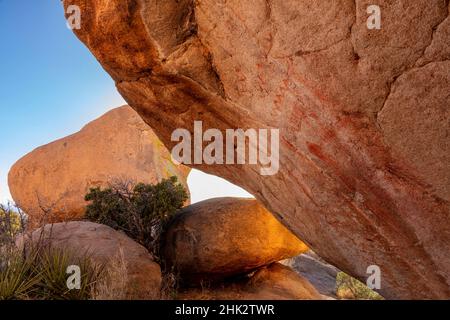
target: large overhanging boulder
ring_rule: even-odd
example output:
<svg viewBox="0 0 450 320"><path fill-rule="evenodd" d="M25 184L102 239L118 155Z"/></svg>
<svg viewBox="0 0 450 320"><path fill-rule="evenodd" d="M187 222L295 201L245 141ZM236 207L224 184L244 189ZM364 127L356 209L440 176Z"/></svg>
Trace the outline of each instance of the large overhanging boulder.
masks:
<svg viewBox="0 0 450 320"><path fill-rule="evenodd" d="M113 78L121 94L152 128L169 148L175 145L170 136L175 128L186 128L192 132L195 120L203 121L204 130L211 128L280 128L280 170L276 175L262 176L257 165L195 165L201 170L218 175L245 188L260 200L290 229L326 260L362 280L366 279L368 265L378 265L381 269L381 293L388 298L450 298L450 188L449 97L450 73L450 26L448 0L420 0L376 1L382 10L382 29L367 29L369 1L259 0L255 1L179 0L65 0L65 6L78 5L81 10L81 28L75 31Z"/></svg>

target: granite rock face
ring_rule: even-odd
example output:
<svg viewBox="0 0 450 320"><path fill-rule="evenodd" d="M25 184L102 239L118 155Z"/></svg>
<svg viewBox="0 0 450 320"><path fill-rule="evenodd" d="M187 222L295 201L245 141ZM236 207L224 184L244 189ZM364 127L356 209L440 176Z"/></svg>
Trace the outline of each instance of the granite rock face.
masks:
<svg viewBox="0 0 450 320"><path fill-rule="evenodd" d="M367 28L367 7L373 3L367 0L320 1L308 0L259 0L255 1L171 0L65 0L63 5L79 5L82 13L82 29L74 30L116 82L119 92L154 130L167 147L172 148L171 134L175 128L186 128L192 132L194 120L202 120L204 128L280 128L280 172L271 176L260 176L257 165L198 165L194 167L222 177L243 187L254 195L291 230L327 261L364 282L368 265L378 265L382 272L381 294L387 298L450 298L450 292L450 167L449 118L450 31L449 4L447 0L381 0L377 2L382 11L381 30Z"/></svg>
<svg viewBox="0 0 450 320"><path fill-rule="evenodd" d="M170 154L154 133L138 115L134 110L127 106L123 106L112 110L87 125L79 132L38 148L25 156L14 164L9 173L8 182L13 199L30 217L32 224L39 225L43 223L73 220L83 217L86 204L84 197L91 187L106 186L110 183L115 183L119 181L128 181L154 183L174 175L178 177L179 182L186 186L187 177L190 171L188 167L176 165L172 163Z"/></svg>

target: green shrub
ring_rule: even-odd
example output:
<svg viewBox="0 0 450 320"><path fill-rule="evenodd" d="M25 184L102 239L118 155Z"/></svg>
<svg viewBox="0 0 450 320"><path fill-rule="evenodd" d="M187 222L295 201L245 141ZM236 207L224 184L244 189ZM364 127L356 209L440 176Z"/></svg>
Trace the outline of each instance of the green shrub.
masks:
<svg viewBox="0 0 450 320"><path fill-rule="evenodd" d="M371 300L380 300L384 298L374 291L358 280L354 278L343 272L338 272L336 279L336 293L338 298L345 299Z"/></svg>
<svg viewBox="0 0 450 320"><path fill-rule="evenodd" d="M0 204L0 248L4 246L8 246L14 244L16 235L24 231L25 227L25 216L21 210L14 207L10 204L6 205Z"/></svg>
<svg viewBox="0 0 450 320"><path fill-rule="evenodd" d="M177 177L174 176L154 185L141 183L134 185L129 182L116 183L105 189L97 188L92 188L85 198L85 200L90 202L86 209L86 218L91 221L98 223L107 225L117 230L122 230L129 236L138 242L143 245L157 257L159 256L159 238L166 224L177 210L181 208L188 197L186 190L181 184L177 183Z"/></svg>

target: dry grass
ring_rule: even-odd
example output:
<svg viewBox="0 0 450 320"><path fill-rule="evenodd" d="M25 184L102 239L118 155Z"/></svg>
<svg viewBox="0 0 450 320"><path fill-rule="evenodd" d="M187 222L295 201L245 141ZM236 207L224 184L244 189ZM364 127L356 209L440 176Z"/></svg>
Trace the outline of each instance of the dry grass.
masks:
<svg viewBox="0 0 450 320"><path fill-rule="evenodd" d="M173 272L163 272L162 277L162 285L160 295L161 293L161 299L164 300L175 300L178 298L179 282L179 276L178 276Z"/></svg>
<svg viewBox="0 0 450 320"><path fill-rule="evenodd" d="M129 293L128 286L129 281L128 277L127 266L122 248L121 248L117 255L111 259L102 277L98 280L91 293L91 298L94 300L127 300L132 299L132 294Z"/></svg>

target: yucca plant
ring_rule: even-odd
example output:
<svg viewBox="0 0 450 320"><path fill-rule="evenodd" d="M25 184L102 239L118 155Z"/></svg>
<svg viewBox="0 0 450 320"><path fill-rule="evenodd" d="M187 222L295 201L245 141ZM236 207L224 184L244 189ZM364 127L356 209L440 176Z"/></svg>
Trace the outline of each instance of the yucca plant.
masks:
<svg viewBox="0 0 450 320"><path fill-rule="evenodd" d="M35 295L39 298L49 300L85 300L89 299L93 288L103 269L100 265L93 264L91 260L87 254L79 258L74 258L75 254L71 253L70 251L58 249L53 249L49 250L43 250L39 255L39 261L35 265L35 274L40 274L38 286ZM70 290L67 285L67 277L68 279L67 268L71 265L76 265L80 267L81 273L81 282L80 289L76 289Z"/></svg>
<svg viewBox="0 0 450 320"><path fill-rule="evenodd" d="M20 250L16 245L16 236L24 233L26 220L22 211L11 204L5 205L0 205L0 300L13 299L25 299L78 300L89 299L96 283L103 271L103 267L93 263L89 255L80 255L65 249L50 248L44 245L45 241L40 238L35 243L29 243ZM76 265L80 267L81 274L80 289L69 290L67 283L68 276L67 269L71 265Z"/></svg>
<svg viewBox="0 0 450 320"><path fill-rule="evenodd" d="M0 270L0 300L36 299L53 300L86 300L91 298L91 293L98 279L100 278L103 271L103 266L93 263L87 254L75 259L76 255L67 250L33 247L28 249L26 254L18 250L9 252L2 256ZM80 289L74 289L70 290L67 285L68 274L66 269L71 265L76 265L80 267L81 275Z"/></svg>
<svg viewBox="0 0 450 320"><path fill-rule="evenodd" d="M36 274L33 269L33 262L34 258L30 257L25 257L19 252L8 251L3 253L1 256L0 273L0 300L27 299L32 296L37 284L39 283L39 274Z"/></svg>
<svg viewBox="0 0 450 320"><path fill-rule="evenodd" d="M24 216L20 209L16 208L11 204L5 205L0 205L0 300L11 299L25 299L29 297L34 287L39 280L37 275L33 271L33 259L36 257L33 254L26 256L15 247L15 236L24 230Z"/></svg>

